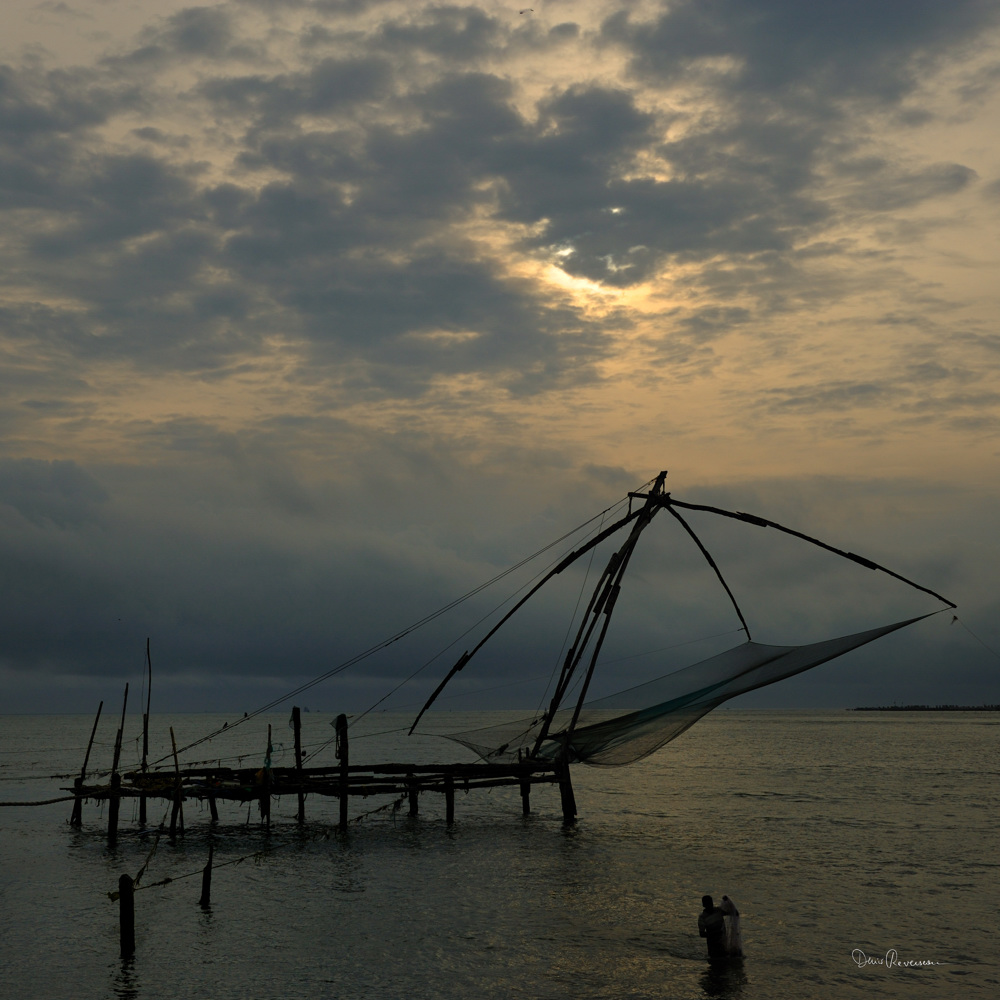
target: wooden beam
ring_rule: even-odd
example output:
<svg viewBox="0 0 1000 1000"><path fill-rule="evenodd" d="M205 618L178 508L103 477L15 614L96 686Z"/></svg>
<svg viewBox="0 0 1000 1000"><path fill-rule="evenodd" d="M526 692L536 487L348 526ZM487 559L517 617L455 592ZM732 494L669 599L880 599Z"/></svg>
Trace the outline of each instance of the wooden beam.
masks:
<svg viewBox="0 0 1000 1000"><path fill-rule="evenodd" d="M73 809L70 822L72 826L78 827L82 826L82 801L81 792L85 778L90 755L103 705L103 699L99 705L85 755L80 777L75 782L75 789L77 796Z"/></svg>

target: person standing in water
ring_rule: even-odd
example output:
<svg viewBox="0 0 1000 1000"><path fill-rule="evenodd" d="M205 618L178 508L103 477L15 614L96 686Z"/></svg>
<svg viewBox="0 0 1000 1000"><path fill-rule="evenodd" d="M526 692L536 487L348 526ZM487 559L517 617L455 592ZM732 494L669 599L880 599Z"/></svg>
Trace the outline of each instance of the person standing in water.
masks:
<svg viewBox="0 0 1000 1000"><path fill-rule="evenodd" d="M719 907L715 906L711 895L702 896L703 911L698 918L699 935L706 939L709 961L727 958L725 916L723 910Z"/></svg>
<svg viewBox="0 0 1000 1000"><path fill-rule="evenodd" d="M719 908L724 915L725 931L725 949L729 957L742 957L743 953L741 929L739 912L732 900L724 894Z"/></svg>

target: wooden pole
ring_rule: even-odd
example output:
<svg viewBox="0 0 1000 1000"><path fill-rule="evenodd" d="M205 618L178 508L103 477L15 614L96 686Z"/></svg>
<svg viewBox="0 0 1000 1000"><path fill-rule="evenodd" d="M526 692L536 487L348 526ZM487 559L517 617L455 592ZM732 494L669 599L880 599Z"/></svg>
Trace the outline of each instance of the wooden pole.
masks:
<svg viewBox="0 0 1000 1000"><path fill-rule="evenodd" d="M147 771L148 741L149 714L151 694L151 671L150 640L147 636L146 657L148 674L146 711L143 716L143 740L141 769L144 776ZM146 794L141 794L139 804L139 823L144 827L147 821L147 801Z"/></svg>
<svg viewBox="0 0 1000 1000"><path fill-rule="evenodd" d="M419 806L417 784L411 772L406 775L406 783L408 788L409 804L409 816L414 817L418 815Z"/></svg>
<svg viewBox="0 0 1000 1000"><path fill-rule="evenodd" d="M270 797L272 742L272 728L269 723L268 727L267 748L262 778L262 788L260 798L260 810L262 818L269 832L270 826Z"/></svg>
<svg viewBox="0 0 1000 1000"><path fill-rule="evenodd" d="M204 910L210 907L212 867L214 848L214 843L210 839L209 846L209 854L208 861L203 871L202 880L202 888L199 904Z"/></svg>
<svg viewBox="0 0 1000 1000"><path fill-rule="evenodd" d="M305 797L301 787L303 778L302 771L301 726L300 708L296 706L292 708L292 717L294 733L294 746L296 777L299 784L297 821L300 826L305 823L305 811L304 807Z"/></svg>
<svg viewBox="0 0 1000 1000"><path fill-rule="evenodd" d="M340 763L339 830L347 831L348 819L349 781L349 750L347 716L339 713L335 722L336 736L336 756Z"/></svg>
<svg viewBox="0 0 1000 1000"><path fill-rule="evenodd" d="M455 802L454 779L452 774L446 774L445 779L446 815L446 822L449 826L454 824L455 812Z"/></svg>
<svg viewBox="0 0 1000 1000"><path fill-rule="evenodd" d="M134 887L132 878L127 874L122 874L119 879L120 929L120 952L123 959L131 958L135 951L134 896Z"/></svg>
<svg viewBox="0 0 1000 1000"><path fill-rule="evenodd" d="M571 782L569 766L563 761L558 767L559 785L564 824L571 825L576 822L577 810Z"/></svg>
<svg viewBox="0 0 1000 1000"><path fill-rule="evenodd" d="M120 804L120 795L121 777L116 771L111 774L110 787L108 833L108 848L114 848L117 843L117 832Z"/></svg>
<svg viewBox="0 0 1000 1000"><path fill-rule="evenodd" d="M170 727L170 731L175 768L175 787L173 805L171 816L169 835L171 839L175 838L179 819L180 832L182 836L184 831L182 797L182 780L180 770L175 736L173 727Z"/></svg>
<svg viewBox="0 0 1000 1000"><path fill-rule="evenodd" d="M109 807L108 846L113 848L117 842L117 831L120 802L119 792L121 780L118 770L120 758L129 686L126 683L123 704L122 716L116 739L113 761Z"/></svg>
<svg viewBox="0 0 1000 1000"><path fill-rule="evenodd" d="M99 706L88 744L80 777L75 782L76 798L73 809L70 824L79 828L82 824L82 800L80 796L83 782L86 777L86 772L92 747L103 706L103 699Z"/></svg>
<svg viewBox="0 0 1000 1000"><path fill-rule="evenodd" d="M525 816L530 815L530 791L531 785L529 777L526 773L520 780L520 792L522 803L522 814Z"/></svg>

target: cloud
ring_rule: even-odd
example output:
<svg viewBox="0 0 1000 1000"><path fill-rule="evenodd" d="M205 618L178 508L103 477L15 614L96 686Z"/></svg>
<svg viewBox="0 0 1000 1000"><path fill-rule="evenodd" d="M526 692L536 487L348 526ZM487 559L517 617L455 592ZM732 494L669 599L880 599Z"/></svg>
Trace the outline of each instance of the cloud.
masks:
<svg viewBox="0 0 1000 1000"><path fill-rule="evenodd" d="M604 506L665 464L735 504L782 507L787 493L837 526L826 492L858 505L862 542L895 535L899 514L867 493L899 483L939 505L916 513L915 574L962 582L934 536L947 524L934 476L979 483L997 424L993 212L997 186L988 128L996 86L996 5L699 0L611 11L576 2L523 19L500 8L463 5L248 0L152 13L139 32L111 35L101 56L80 62L26 50L0 69L0 428L0 542L7 669L21 676L100 676L149 634L160 635L173 670L283 680L359 648L470 588ZM625 634L658 643L670 625L709 626L698 610L712 583L673 585L651 559ZM749 549L721 534L750 590L774 598L790 572ZM793 601L777 618L838 627L859 608L839 575L824 611ZM520 665L554 605L546 605L514 641ZM419 660L394 653L375 673L393 680ZM696 554L663 549L663 564L693 570ZM962 495L983 534L993 537L989 512ZM656 594L666 593L685 612L667 622ZM813 488L817 470L848 476ZM978 558L961 537L963 572Z"/></svg>
<svg viewBox="0 0 1000 1000"><path fill-rule="evenodd" d="M47 462L28 459L16 460L0 459L0 502L14 509L26 520L37 526L50 523L60 528L77 525L93 519L96 512L109 497L94 477L70 461Z"/></svg>
<svg viewBox="0 0 1000 1000"><path fill-rule="evenodd" d="M811 116L835 116L837 101L862 97L881 102L897 102L917 88L936 60L957 46L973 44L983 30L996 24L997 13L993 5L983 0L965 0L946 10L929 0L887 2L874 7L857 0L819 3L804 7L789 0L753 0L749 3L716 0L706 3L689 0L667 6L652 22L633 21L625 10L610 16L603 26L604 39L629 46L634 73L670 83L694 75L746 104L760 97L808 110Z"/></svg>

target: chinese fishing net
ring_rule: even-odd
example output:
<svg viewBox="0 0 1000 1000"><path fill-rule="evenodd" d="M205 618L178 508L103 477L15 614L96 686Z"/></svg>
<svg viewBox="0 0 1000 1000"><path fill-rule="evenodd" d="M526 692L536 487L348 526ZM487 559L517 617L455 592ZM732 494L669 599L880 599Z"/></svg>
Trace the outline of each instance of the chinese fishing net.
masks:
<svg viewBox="0 0 1000 1000"><path fill-rule="evenodd" d="M625 765L646 757L680 735L708 712L733 697L801 673L928 616L923 615L879 628L804 645L792 646L768 645L750 641L702 661L621 692L585 703L575 725L571 727L573 709L561 710L551 721L548 734L533 757L603 766ZM489 761L507 762L532 753L543 727L542 717L448 735Z"/></svg>

